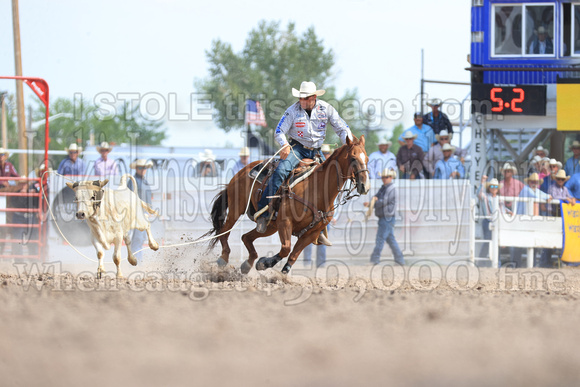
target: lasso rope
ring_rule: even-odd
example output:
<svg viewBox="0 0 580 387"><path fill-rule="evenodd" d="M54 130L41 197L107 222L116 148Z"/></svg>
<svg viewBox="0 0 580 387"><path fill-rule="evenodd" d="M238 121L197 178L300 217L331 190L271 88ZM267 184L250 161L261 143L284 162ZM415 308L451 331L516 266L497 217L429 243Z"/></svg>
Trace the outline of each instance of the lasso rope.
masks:
<svg viewBox="0 0 580 387"><path fill-rule="evenodd" d="M56 175L73 182L73 180L66 176L60 174L54 171L48 171L48 170L43 173L40 181L42 194L47 206L47 208L58 231L63 238L72 248L75 251L81 256L91 262L97 263L99 262L88 257L77 249L66 237L59 226L54 215L44 188L44 175L48 173ZM223 233L189 242L180 243L168 245L159 246L159 248L166 248L183 246L195 244L218 238L229 233L237 227L242 217L239 217L231 228ZM267 166L280 152L284 148L280 148L263 166L258 173L258 177ZM246 206L244 213L247 213L251 202L251 194L249 194ZM142 251L150 248L148 245L133 253L134 255ZM250 193L252 192L257 181L255 178L251 186Z"/></svg>

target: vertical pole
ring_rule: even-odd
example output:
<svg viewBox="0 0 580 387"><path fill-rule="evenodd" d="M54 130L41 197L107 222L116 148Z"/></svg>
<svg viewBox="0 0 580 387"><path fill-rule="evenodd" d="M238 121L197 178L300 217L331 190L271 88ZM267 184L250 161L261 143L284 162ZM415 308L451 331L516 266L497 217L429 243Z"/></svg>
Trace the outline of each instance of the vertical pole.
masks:
<svg viewBox="0 0 580 387"><path fill-rule="evenodd" d="M25 126L25 116L22 80L16 80L16 96L18 131L18 143L19 149L23 150L27 149L26 133ZM20 35L19 19L18 0L12 0L13 31L14 43L15 71L16 76L22 76L21 46ZM28 175L28 171L27 158L25 153L21 153L19 156L19 171L21 174Z"/></svg>
<svg viewBox="0 0 580 387"><path fill-rule="evenodd" d="M493 204L494 210L492 214L492 218L490 224L491 229L492 233L492 237L489 250L492 264L492 268L499 268L499 225L500 221L499 219L500 215L499 206L499 199L497 195L493 200Z"/></svg>
<svg viewBox="0 0 580 387"><path fill-rule="evenodd" d="M470 176L470 184L473 189L471 195L474 196L476 192L476 188L480 182L487 162L486 136L485 121L484 116L480 113L472 113L472 129L470 155L471 153Z"/></svg>
<svg viewBox="0 0 580 387"><path fill-rule="evenodd" d="M8 144L7 135L7 128L6 109L6 105L5 101L7 96L7 93L2 93L4 94L0 95L1 101L1 129L2 141L2 145L5 149L9 148Z"/></svg>
<svg viewBox="0 0 580 387"><path fill-rule="evenodd" d="M421 75L420 92L421 96L420 97L421 102L420 111L421 115L423 115L424 97L424 49L421 49Z"/></svg>

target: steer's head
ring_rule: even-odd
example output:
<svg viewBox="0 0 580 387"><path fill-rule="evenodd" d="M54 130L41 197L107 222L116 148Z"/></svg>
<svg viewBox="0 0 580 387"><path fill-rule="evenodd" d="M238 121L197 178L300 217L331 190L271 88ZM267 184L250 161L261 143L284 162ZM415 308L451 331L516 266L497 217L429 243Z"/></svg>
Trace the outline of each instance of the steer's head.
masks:
<svg viewBox="0 0 580 387"><path fill-rule="evenodd" d="M108 182L110 180L104 180L102 181L96 180L94 181L84 181L72 183L66 183L68 187L72 189L75 193L75 201L77 204L76 218L82 220L93 217L101 204L101 201L104 193L103 188Z"/></svg>

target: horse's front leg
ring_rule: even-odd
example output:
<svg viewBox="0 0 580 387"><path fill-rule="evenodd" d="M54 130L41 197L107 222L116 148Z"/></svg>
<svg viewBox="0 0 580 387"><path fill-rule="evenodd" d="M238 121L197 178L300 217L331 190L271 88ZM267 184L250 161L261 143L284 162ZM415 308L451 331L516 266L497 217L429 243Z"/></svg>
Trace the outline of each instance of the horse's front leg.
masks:
<svg viewBox="0 0 580 387"><path fill-rule="evenodd" d="M305 247L314 242L315 242L319 235L321 230L319 227L315 227L308 231L298 239L288 258L287 262L282 269L282 273L287 274L290 270L293 265L296 261L298 257Z"/></svg>
<svg viewBox="0 0 580 387"><path fill-rule="evenodd" d="M258 238L270 236L277 231L276 227L268 227L265 233L259 233L254 229L247 233L242 236L242 240L249 254L249 258L243 262L240 268L242 273L246 274L250 271L254 264L254 261L258 258L258 254L253 243ZM256 270L264 270L269 267L273 267L279 260L270 266L265 266L256 264ZM261 258L260 261L264 259L271 259L275 257L270 258Z"/></svg>

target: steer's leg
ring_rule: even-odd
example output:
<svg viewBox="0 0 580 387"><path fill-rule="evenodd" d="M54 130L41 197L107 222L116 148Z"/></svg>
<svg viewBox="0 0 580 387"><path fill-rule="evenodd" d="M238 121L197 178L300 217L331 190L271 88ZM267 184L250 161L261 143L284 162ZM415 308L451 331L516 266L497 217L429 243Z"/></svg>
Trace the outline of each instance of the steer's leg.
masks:
<svg viewBox="0 0 580 387"><path fill-rule="evenodd" d="M117 269L117 278L123 278L123 276L120 268L121 258L121 245L122 235L117 235L114 241L114 245L113 260L116 265Z"/></svg>
<svg viewBox="0 0 580 387"><path fill-rule="evenodd" d="M131 265L136 266L137 264L137 260L134 255L131 249L131 238L130 240L129 235L128 233L123 236L123 239L127 248L128 256L128 260Z"/></svg>
<svg viewBox="0 0 580 387"><path fill-rule="evenodd" d="M103 264L103 259L105 252L103 247L100 243L95 240L93 240L93 244L97 252L98 263L97 274L97 279L101 279L103 273L105 272Z"/></svg>
<svg viewBox="0 0 580 387"><path fill-rule="evenodd" d="M159 249L159 245L154 239L151 232L151 228L150 223L147 222L147 226L145 230L147 232L148 240L148 244L150 248L154 251L156 251Z"/></svg>

